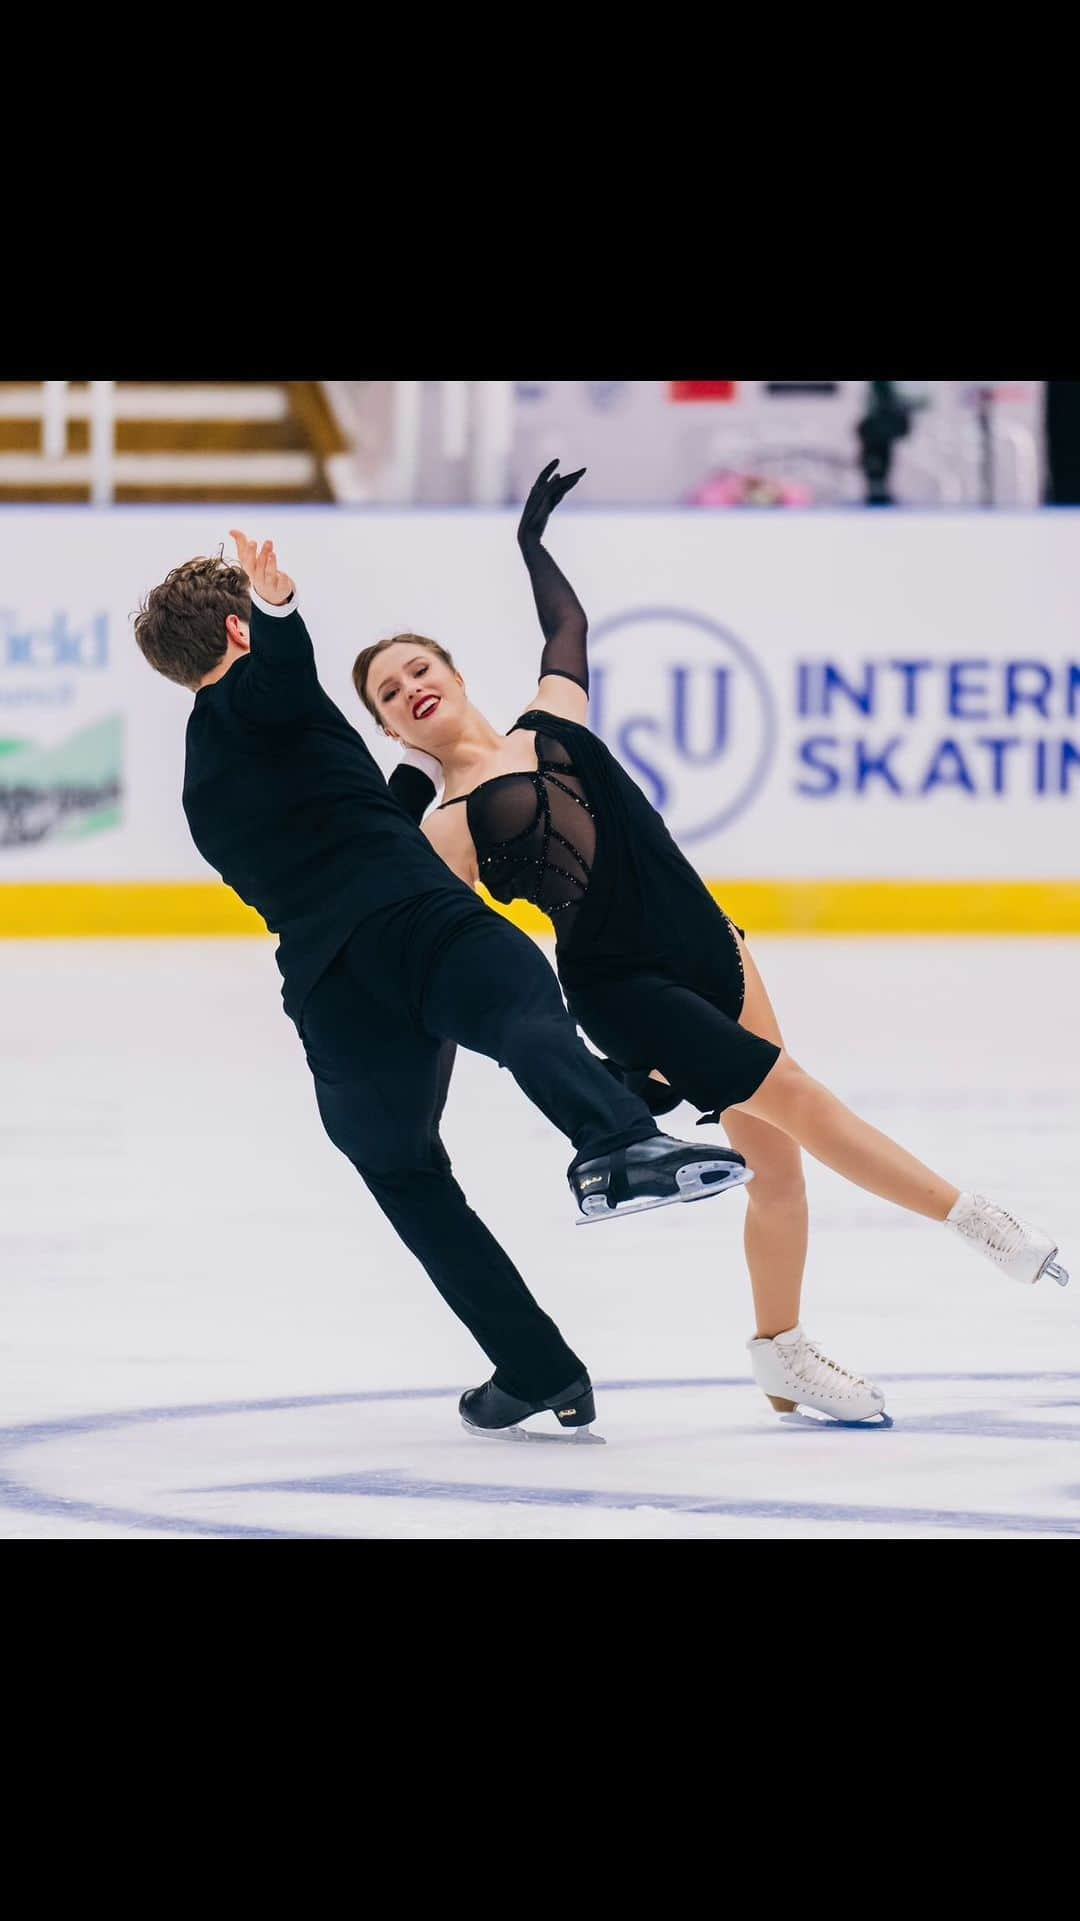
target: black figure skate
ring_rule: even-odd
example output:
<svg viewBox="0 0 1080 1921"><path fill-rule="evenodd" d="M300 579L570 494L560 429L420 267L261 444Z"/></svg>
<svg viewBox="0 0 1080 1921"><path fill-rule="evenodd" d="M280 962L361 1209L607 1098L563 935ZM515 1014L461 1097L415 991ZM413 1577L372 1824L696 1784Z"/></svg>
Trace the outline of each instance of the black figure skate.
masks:
<svg viewBox="0 0 1080 1921"><path fill-rule="evenodd" d="M693 1145L659 1133L647 1139L572 1166L567 1177L580 1209L579 1226L680 1202L701 1200L748 1182L754 1177L741 1155L732 1150Z"/></svg>
<svg viewBox="0 0 1080 1921"><path fill-rule="evenodd" d="M468 1433L515 1441L547 1441L602 1442L602 1437L590 1432L595 1416L593 1391L587 1379L578 1379L558 1394L548 1399L535 1402L519 1399L501 1389L491 1380L463 1394L458 1405L462 1423ZM522 1425L535 1417L540 1417L536 1428Z"/></svg>

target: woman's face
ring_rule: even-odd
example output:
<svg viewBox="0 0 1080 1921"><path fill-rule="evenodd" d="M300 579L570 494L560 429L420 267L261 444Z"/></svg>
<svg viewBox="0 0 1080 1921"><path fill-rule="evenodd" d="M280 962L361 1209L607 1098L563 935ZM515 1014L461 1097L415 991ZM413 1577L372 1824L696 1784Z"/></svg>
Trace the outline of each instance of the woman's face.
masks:
<svg viewBox="0 0 1080 1921"><path fill-rule="evenodd" d="M404 744L439 755L439 745L455 737L460 730L467 704L463 678L434 654L411 642L396 642L376 656L369 671L368 688L385 732Z"/></svg>

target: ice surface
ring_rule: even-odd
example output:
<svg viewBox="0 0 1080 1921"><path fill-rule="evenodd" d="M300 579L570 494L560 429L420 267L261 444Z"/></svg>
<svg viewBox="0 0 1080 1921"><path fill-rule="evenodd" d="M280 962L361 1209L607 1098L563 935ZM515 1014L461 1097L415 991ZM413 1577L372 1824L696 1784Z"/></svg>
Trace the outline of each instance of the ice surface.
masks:
<svg viewBox="0 0 1080 1921"><path fill-rule="evenodd" d="M271 945L254 940L0 943L0 1251L3 1257L0 1394L0 1534L6 1538L260 1535L400 1538L1043 1537L1080 1534L1080 1026L1075 1009L1080 942L1070 939L755 940L751 942L794 1056L853 1106L959 1185L987 1193L1054 1232L1076 1281L1018 1288L933 1225L903 1214L807 1161L812 1230L802 1322L828 1354L886 1386L892 1430L849 1431L778 1418L749 1380L744 1344L754 1327L742 1250L743 1191L642 1216L599 1235L577 1234L564 1172L572 1150L492 1063L461 1054L443 1128L459 1181L594 1374L602 1448L481 1442L459 1428L456 1397L491 1368L387 1225L350 1166L322 1135L303 1053L281 1006ZM684 1107L662 1123L671 1132L721 1140Z"/></svg>

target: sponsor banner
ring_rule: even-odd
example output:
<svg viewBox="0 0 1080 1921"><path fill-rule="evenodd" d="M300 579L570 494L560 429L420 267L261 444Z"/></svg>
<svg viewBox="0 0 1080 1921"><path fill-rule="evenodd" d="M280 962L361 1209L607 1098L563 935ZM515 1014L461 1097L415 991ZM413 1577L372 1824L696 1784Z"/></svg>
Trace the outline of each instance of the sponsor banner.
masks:
<svg viewBox="0 0 1080 1921"><path fill-rule="evenodd" d="M592 722L661 812L698 870L711 882L1067 882L1077 877L1077 803L1080 787L1080 524L1072 513L776 516L571 509L553 519L549 541L591 616ZM276 538L281 562L295 575L326 688L389 769L395 757L355 698L349 672L358 648L397 630L427 634L451 648L477 705L504 728L533 698L540 644L529 584L514 541L514 513L219 507L197 509L0 509L0 885L211 881L190 842L180 804L188 694L152 672L135 647L130 620L142 593L182 559L227 546L229 525Z"/></svg>
<svg viewBox="0 0 1080 1921"><path fill-rule="evenodd" d="M30 740L0 737L0 848L67 841L121 826L122 816L123 716L114 713L47 747Z"/></svg>

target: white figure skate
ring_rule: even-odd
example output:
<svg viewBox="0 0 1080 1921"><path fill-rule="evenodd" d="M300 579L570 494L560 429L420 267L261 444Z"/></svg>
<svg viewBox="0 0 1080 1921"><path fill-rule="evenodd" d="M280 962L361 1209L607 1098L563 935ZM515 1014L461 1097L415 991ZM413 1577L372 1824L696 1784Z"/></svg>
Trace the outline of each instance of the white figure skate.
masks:
<svg viewBox="0 0 1080 1921"><path fill-rule="evenodd" d="M800 1324L772 1338L755 1337L747 1343L755 1379L777 1412L789 1413L800 1407L825 1414L842 1423L866 1423L880 1416L886 1425L884 1394L877 1386L843 1369L823 1354L806 1336Z"/></svg>
<svg viewBox="0 0 1080 1921"><path fill-rule="evenodd" d="M981 1195L962 1193L946 1219L945 1225L951 1228L974 1249L988 1258L1010 1278L1023 1284L1034 1285L1045 1273L1063 1287L1069 1282L1069 1273L1057 1260L1058 1246L1044 1231L1030 1226Z"/></svg>

